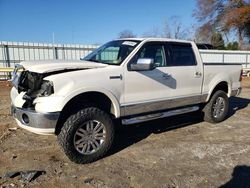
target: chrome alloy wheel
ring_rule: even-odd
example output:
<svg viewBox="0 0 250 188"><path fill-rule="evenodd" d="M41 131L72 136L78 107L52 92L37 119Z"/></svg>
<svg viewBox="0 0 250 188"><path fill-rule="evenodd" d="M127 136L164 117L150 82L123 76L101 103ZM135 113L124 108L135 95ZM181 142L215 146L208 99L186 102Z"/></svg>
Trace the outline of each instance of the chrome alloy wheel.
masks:
<svg viewBox="0 0 250 188"><path fill-rule="evenodd" d="M104 125L100 122L96 120L91 120L86 122L76 130L74 137L74 146L77 151L82 154L86 155L95 153L95 152L101 148L104 143L106 139L106 129Z"/></svg>
<svg viewBox="0 0 250 188"><path fill-rule="evenodd" d="M225 110L225 102L224 98L220 97L218 97L215 102L213 106L213 116L216 118L220 118L223 114Z"/></svg>

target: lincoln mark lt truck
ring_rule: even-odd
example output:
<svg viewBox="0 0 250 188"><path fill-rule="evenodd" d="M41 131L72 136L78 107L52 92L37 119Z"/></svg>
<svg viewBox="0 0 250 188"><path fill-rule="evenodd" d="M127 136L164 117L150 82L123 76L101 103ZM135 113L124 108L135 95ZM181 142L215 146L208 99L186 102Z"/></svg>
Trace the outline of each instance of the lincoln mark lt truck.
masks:
<svg viewBox="0 0 250 188"><path fill-rule="evenodd" d="M124 124L133 124L159 118L167 117L200 110L205 121L217 124L226 118L229 106L229 97L240 94L241 64L203 63L198 49L195 42L157 38L131 38L115 40L105 44L79 61L65 61L61 60L49 61L35 61L23 62L15 68L12 81L14 86L11 91L12 113L18 125L26 130L39 134L56 134L63 150L70 160L77 163L88 163L97 160L105 155L111 147L114 139L116 122Z"/></svg>

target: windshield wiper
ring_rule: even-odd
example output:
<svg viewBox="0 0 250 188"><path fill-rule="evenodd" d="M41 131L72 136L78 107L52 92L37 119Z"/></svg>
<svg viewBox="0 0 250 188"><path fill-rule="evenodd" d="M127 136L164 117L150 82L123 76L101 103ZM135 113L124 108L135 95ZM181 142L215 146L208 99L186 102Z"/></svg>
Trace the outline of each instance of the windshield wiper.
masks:
<svg viewBox="0 0 250 188"><path fill-rule="evenodd" d="M104 63L98 60L90 59L85 60L87 61L89 61L99 63ZM84 60L86 59L82 59Z"/></svg>
<svg viewBox="0 0 250 188"><path fill-rule="evenodd" d="M100 60L90 59L84 59L82 60L94 62L97 63L99 63L107 65L120 65L118 64L110 63L106 62L98 61Z"/></svg>

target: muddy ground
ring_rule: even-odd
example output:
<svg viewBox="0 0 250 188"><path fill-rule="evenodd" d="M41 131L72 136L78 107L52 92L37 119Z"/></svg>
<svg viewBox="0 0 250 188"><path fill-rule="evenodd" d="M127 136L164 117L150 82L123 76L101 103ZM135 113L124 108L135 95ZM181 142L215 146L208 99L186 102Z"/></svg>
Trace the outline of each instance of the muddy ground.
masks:
<svg viewBox="0 0 250 188"><path fill-rule="evenodd" d="M55 136L39 136L21 129L9 129L17 126L15 122L9 114L9 108L10 102L9 95L10 87L5 83L0 83L0 176L12 171L33 170L41 170L46 172L28 183L20 179L20 175L14 178L4 178L0 179L0 187L65 187L151 187L218 187L222 186L229 187L250 187L250 79L243 79L243 90L241 95L230 99L231 104L229 118L225 121L219 124L215 125L208 123L202 121L199 113L193 113L149 122L135 125L125 126L118 129L115 145L109 155L99 161L86 165L78 165L69 161L59 147Z"/></svg>

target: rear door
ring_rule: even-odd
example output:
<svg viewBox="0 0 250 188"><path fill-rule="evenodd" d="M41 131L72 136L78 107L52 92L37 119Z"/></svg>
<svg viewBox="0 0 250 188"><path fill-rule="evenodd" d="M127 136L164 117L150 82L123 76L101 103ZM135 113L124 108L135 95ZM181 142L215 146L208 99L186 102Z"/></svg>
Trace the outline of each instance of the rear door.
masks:
<svg viewBox="0 0 250 188"><path fill-rule="evenodd" d="M172 78L176 81L176 87L171 90L172 101L176 107L186 105L192 104L199 103L201 99L201 90L203 78L202 74L203 70L202 64L198 63L196 60L192 45L191 43L172 43L168 42L166 49L166 54L168 54L168 62L167 66Z"/></svg>

